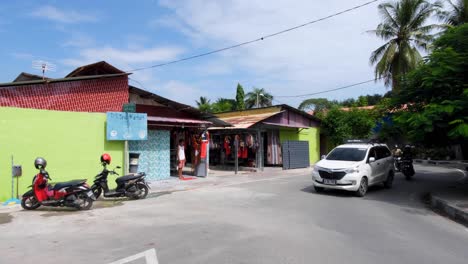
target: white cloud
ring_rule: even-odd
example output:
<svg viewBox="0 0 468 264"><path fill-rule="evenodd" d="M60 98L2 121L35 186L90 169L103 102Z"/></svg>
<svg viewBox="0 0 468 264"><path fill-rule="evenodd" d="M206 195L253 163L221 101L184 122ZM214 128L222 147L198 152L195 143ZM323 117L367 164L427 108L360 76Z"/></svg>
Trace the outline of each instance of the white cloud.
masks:
<svg viewBox="0 0 468 264"><path fill-rule="evenodd" d="M90 22L94 22L98 20L96 15L89 14L89 12L79 12L72 10L62 10L57 8L53 6L47 5L37 9L31 13L32 16L46 19L57 22L64 23L69 23Z"/></svg>
<svg viewBox="0 0 468 264"><path fill-rule="evenodd" d="M190 105L194 105L196 99L198 99L202 94L201 90L195 86L187 83L175 80L169 80L169 81L158 83L153 83L153 85L150 89L150 91L167 98L178 102L183 103Z"/></svg>
<svg viewBox="0 0 468 264"><path fill-rule="evenodd" d="M381 44L380 40L363 32L377 27L379 20L376 3L351 12L290 32L224 53L210 57L213 65L228 64L235 68L249 72L251 85L265 88L275 94L299 94L316 92L373 78L373 71L368 62L369 54ZM287 0L267 1L260 0L240 1L190 0L173 1L161 0L159 4L173 11L173 16L170 21L163 20L159 22L176 30L190 38L195 34L197 43L203 39L203 45L209 49L222 47L253 39L309 21L320 18L362 3L362 0L329 0L325 3L321 1L300 0L294 1ZM377 91L385 92L381 84L376 84L377 89L367 89L370 85L323 95L335 98L344 98ZM235 83L246 76L240 75L231 81ZM290 100L291 104L297 104L301 99Z"/></svg>
<svg viewBox="0 0 468 264"><path fill-rule="evenodd" d="M108 46L107 47L97 48L86 48L79 51L79 57L62 60L63 64L71 66L78 66L93 62L104 60L116 65L127 65L138 64L136 65L155 63L174 59L182 53L183 49L179 47L165 46L167 47L158 47L134 49L120 49Z"/></svg>

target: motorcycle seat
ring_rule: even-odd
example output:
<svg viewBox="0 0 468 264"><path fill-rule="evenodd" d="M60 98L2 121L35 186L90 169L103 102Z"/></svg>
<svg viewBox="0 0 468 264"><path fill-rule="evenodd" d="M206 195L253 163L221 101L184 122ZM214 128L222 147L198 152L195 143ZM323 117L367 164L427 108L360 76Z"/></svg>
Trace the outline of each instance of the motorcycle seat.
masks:
<svg viewBox="0 0 468 264"><path fill-rule="evenodd" d="M57 183L56 184L52 186L51 190L59 190L63 188L75 186L81 185L85 183L86 181L86 179L81 179L79 180L73 180L65 182L61 182Z"/></svg>
<svg viewBox="0 0 468 264"><path fill-rule="evenodd" d="M146 174L142 173L135 173L137 174L133 174L122 176L116 179L116 182L117 184L132 180L134 180L142 177Z"/></svg>

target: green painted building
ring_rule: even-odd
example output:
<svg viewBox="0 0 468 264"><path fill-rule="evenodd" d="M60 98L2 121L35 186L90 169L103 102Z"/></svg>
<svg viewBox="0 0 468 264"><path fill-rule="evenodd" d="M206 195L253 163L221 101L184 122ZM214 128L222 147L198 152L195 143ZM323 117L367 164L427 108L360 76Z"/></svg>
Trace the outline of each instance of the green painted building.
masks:
<svg viewBox="0 0 468 264"><path fill-rule="evenodd" d="M34 167L33 162L36 157L44 157L48 163L47 169L54 182L65 181L75 179L88 179L88 183L92 185L92 181L102 168L100 164L100 155L105 151L112 156L112 166L123 165L124 145L123 141L106 141L106 113L69 112L5 107L0 107L0 201L4 201L11 197L11 156L13 156L15 165L22 165L23 174L19 179L19 195L26 191L37 171Z"/></svg>

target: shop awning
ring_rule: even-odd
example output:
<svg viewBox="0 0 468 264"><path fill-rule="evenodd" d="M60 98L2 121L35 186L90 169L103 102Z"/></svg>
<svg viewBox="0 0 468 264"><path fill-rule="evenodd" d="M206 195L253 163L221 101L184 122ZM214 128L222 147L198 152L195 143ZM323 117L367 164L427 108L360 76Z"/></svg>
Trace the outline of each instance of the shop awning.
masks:
<svg viewBox="0 0 468 264"><path fill-rule="evenodd" d="M203 125L201 124L207 125L211 125L212 123L213 122L202 120L193 119L179 118L160 117L158 116L148 116L147 118L148 122L168 123L185 124L196 124Z"/></svg>
<svg viewBox="0 0 468 264"><path fill-rule="evenodd" d="M232 125L232 127L224 128L211 128L212 130L221 129L246 129L268 118L278 114L282 112L279 111L277 112L273 112L249 115L238 116L230 117L220 117L219 119Z"/></svg>

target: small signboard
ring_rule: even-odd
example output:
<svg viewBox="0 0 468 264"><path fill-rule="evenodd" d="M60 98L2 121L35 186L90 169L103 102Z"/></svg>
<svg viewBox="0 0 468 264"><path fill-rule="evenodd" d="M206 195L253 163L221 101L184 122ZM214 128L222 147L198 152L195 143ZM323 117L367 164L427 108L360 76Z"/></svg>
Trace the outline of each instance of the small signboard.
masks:
<svg viewBox="0 0 468 264"><path fill-rule="evenodd" d="M134 103L126 103L128 104L123 104L123 112L134 113L136 112L136 104Z"/></svg>
<svg viewBox="0 0 468 264"><path fill-rule="evenodd" d="M106 129L107 140L147 140L147 114L136 113L118 112L107 112L107 131Z"/></svg>

